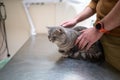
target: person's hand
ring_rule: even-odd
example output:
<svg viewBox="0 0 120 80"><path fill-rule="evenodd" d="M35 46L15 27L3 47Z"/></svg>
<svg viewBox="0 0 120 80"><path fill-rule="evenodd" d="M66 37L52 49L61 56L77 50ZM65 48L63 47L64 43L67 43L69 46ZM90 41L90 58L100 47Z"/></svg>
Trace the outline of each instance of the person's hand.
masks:
<svg viewBox="0 0 120 80"><path fill-rule="evenodd" d="M89 28L81 31L82 33L77 39L75 43L76 46L77 44L79 48L82 49L88 50L92 45L93 44L97 41L102 37L103 33L100 32L95 29L95 27L91 27L93 28Z"/></svg>
<svg viewBox="0 0 120 80"><path fill-rule="evenodd" d="M71 19L73 20L66 21L61 24L61 26L68 28L74 27L77 23L77 20L75 19Z"/></svg>

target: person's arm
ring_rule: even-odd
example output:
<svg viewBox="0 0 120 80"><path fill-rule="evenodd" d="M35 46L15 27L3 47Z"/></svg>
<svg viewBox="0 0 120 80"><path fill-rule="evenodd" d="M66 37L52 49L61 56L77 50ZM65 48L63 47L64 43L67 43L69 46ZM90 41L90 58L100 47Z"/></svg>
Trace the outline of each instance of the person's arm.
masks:
<svg viewBox="0 0 120 80"><path fill-rule="evenodd" d="M75 17L75 18L77 22L77 23L82 21L90 17L96 13L96 8L98 1L99 0L91 0L91 1L87 7L79 14Z"/></svg>
<svg viewBox="0 0 120 80"><path fill-rule="evenodd" d="M109 14L103 18L100 22L102 22L104 24L104 28L109 31L119 26L120 26L120 0L119 0L114 7L110 12L111 13L107 13Z"/></svg>
<svg viewBox="0 0 120 80"><path fill-rule="evenodd" d="M62 26L67 27L74 27L77 23L82 21L88 18L94 14L95 12L96 14L96 7L97 3L96 0L91 0L91 1L87 7L80 13L76 16L74 16L76 17L72 19L64 22L60 25Z"/></svg>
<svg viewBox="0 0 120 80"><path fill-rule="evenodd" d="M72 19L64 22L60 25L66 27L72 27L76 25L77 23L82 21L88 18L94 14L95 13L90 7L86 7L84 10Z"/></svg>
<svg viewBox="0 0 120 80"><path fill-rule="evenodd" d="M93 14L94 16L95 11L89 7L87 7L83 10L84 11L79 14L74 18L77 22L77 23L82 21L92 16Z"/></svg>
<svg viewBox="0 0 120 80"><path fill-rule="evenodd" d="M76 43L76 45L77 43L80 49L81 49L85 48L86 45L86 49L87 51L92 45L93 44L97 41L102 37L104 33L102 33L95 29L95 27L87 29L81 32L84 32L77 38ZM100 22L104 23L104 28L109 31L110 30L111 30L119 26L120 24L120 11L119 13L120 5L120 0L119 0L114 7L110 12L111 13L107 13L109 14L100 21Z"/></svg>

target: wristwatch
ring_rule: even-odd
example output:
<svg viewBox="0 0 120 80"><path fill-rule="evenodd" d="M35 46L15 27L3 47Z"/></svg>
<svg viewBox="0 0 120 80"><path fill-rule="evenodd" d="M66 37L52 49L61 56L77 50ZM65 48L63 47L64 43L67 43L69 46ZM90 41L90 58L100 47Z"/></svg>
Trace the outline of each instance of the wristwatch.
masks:
<svg viewBox="0 0 120 80"><path fill-rule="evenodd" d="M95 27L99 32L104 33L110 33L104 28L104 24L102 22L98 22Z"/></svg>

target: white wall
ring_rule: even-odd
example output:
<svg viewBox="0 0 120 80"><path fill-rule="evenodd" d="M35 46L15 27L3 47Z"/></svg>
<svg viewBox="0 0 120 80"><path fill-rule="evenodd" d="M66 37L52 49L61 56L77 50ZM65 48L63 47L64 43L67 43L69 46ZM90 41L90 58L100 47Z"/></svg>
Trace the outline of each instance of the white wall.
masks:
<svg viewBox="0 0 120 80"><path fill-rule="evenodd" d="M55 6L56 8L56 5L51 3L47 3L43 5L31 5L29 8L29 10L33 23L34 24L36 33L46 33L47 32L46 27L46 26L50 26L51 24L51 26L55 25L56 10Z"/></svg>
<svg viewBox="0 0 120 80"><path fill-rule="evenodd" d="M76 2L73 1L76 1L78 0L76 0L72 1L74 0L69 1L71 0L66 1L68 0L63 0L63 2L57 3L46 3L43 5L38 4L36 5L37 4L30 5L29 10L30 14L32 18L33 24L34 24L36 33L40 33L39 34L43 33L47 33L46 25L47 26L51 26L60 25L62 22L73 18L79 13L86 7L90 0L80 1L76 3ZM84 21L78 24L79 25L83 25L89 27L91 27L93 23L93 20L95 19L91 18L89 19ZM72 2L73 2L75 2L73 4Z"/></svg>
<svg viewBox="0 0 120 80"><path fill-rule="evenodd" d="M30 26L27 19L24 9L22 2L22 0L4 0L4 1L6 8L7 15L6 26L8 41L8 45L11 56L13 56L23 45L28 39L30 36Z"/></svg>

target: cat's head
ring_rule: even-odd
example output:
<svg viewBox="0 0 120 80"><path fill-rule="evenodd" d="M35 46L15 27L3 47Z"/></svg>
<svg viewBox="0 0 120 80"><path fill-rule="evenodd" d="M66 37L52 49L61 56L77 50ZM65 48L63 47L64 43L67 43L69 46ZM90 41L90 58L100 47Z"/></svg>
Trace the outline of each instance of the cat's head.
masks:
<svg viewBox="0 0 120 80"><path fill-rule="evenodd" d="M48 29L48 39L52 42L58 44L65 42L66 38L66 33L64 28L62 27L58 27L60 26L56 27L47 27Z"/></svg>

